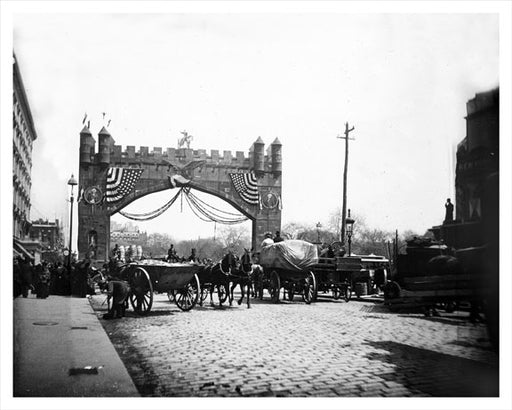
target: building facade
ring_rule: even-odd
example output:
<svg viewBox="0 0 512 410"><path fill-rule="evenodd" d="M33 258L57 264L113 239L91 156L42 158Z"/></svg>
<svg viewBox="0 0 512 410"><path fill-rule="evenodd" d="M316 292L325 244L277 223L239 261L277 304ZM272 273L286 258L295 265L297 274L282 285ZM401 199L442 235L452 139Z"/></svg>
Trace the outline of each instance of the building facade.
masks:
<svg viewBox="0 0 512 410"><path fill-rule="evenodd" d="M60 224L58 219L51 221L40 219L32 222L30 232L30 237L33 241L37 241L40 243L44 250L48 250L55 251L62 249L64 246L62 226Z"/></svg>
<svg viewBox="0 0 512 410"><path fill-rule="evenodd" d="M13 252L15 256L27 257L33 260L36 265L40 261L42 253L42 247L39 241L34 241L29 238L31 227L30 217L31 203L31 193L32 181L31 177L33 144L37 136L28 100L23 83L19 66L15 55L13 55L13 177Z"/></svg>
<svg viewBox="0 0 512 410"><path fill-rule="evenodd" d="M23 239L28 235L30 227L30 216L31 202L30 198L32 182L31 177L33 144L37 137L26 93L24 87L19 67L15 56L14 55L13 74L13 236L18 239Z"/></svg>

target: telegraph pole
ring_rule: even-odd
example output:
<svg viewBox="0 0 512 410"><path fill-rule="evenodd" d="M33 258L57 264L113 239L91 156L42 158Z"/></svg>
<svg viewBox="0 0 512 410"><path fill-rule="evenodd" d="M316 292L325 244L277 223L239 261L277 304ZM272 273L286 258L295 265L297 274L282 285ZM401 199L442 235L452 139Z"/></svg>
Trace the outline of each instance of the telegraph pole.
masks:
<svg viewBox="0 0 512 410"><path fill-rule="evenodd" d="M340 242L345 243L345 225L346 213L347 191L347 177L348 161L349 143L349 139L354 140L354 138L349 138L349 133L354 130L354 125L350 129L347 121L345 125L344 137L338 135L338 137L336 138L345 139L345 158L343 180L343 194L342 217L342 222L341 237L339 238Z"/></svg>

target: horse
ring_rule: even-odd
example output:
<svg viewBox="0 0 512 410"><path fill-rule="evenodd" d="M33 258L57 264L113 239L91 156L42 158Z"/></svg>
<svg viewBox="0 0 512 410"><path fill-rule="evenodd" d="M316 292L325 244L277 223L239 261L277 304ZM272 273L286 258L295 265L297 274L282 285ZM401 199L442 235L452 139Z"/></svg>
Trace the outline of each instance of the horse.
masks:
<svg viewBox="0 0 512 410"><path fill-rule="evenodd" d="M250 307L250 297L258 297L257 293L260 292L260 301L262 298L262 289L256 289L257 284L259 284L263 277L263 269L260 264L253 263L249 250L245 249L241 259L240 267L238 273L234 278L231 290L231 296L233 299L233 291L236 285L240 285L242 295L238 302L239 306L243 301L244 296L245 298L244 288L247 288L247 303L249 309Z"/></svg>
<svg viewBox="0 0 512 410"><path fill-rule="evenodd" d="M251 258L249 251L246 248L245 251L241 258L238 270L232 274L232 285L230 291L230 297L232 301L234 298L233 292L237 285L239 285L241 290L241 298L237 302L240 306L245 296L244 288L247 288L247 308L250 308L250 295L254 296L253 283L253 266Z"/></svg>
<svg viewBox="0 0 512 410"><path fill-rule="evenodd" d="M233 299L229 293L229 285L232 279L232 272L236 272L238 267L235 255L231 252L228 252L222 259L221 261L213 265L207 266L199 273L199 276L202 286L208 286L210 297L210 305L215 306L213 299L213 293L216 286L219 296L219 303L221 307L225 299L223 292L224 290L229 299L229 303L231 307Z"/></svg>

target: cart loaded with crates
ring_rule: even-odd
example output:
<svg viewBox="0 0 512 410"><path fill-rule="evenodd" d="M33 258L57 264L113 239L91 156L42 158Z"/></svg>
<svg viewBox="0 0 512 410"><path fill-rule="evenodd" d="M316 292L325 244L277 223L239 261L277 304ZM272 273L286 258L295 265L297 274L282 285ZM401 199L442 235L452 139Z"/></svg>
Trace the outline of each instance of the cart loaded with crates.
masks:
<svg viewBox="0 0 512 410"><path fill-rule="evenodd" d="M456 250L450 248L441 242L428 238L420 238L416 237L407 241L406 253L398 255L397 260L396 270L392 278L386 285L384 294L386 306L394 310L415 307L427 307L437 305L450 312L457 308L459 303L473 302L486 296L482 284L484 247L474 247Z"/></svg>
<svg viewBox="0 0 512 410"><path fill-rule="evenodd" d="M318 294L324 293L330 293L335 300L342 298L347 302L351 299L353 291L358 297L377 292L379 288L385 284L387 273L389 269L389 260L383 256L371 255L353 255L349 256L338 256L330 258L320 257L317 264L312 268L317 280Z"/></svg>
<svg viewBox="0 0 512 410"><path fill-rule="evenodd" d="M136 313L140 315L144 315L150 312L152 307L153 302L154 292L163 293L168 293L170 301L174 301L178 308L184 311L189 311L197 304L201 291L198 276L199 271L203 268L203 265L192 263L172 263L156 260L143 260L123 265L118 268L116 275L119 279L127 281L130 287L130 292L129 297L130 303Z"/></svg>
<svg viewBox="0 0 512 410"><path fill-rule="evenodd" d="M313 272L313 267L318 263L318 254L317 247L311 243L299 240L287 240L263 247L259 256L259 262L263 269L263 276L257 285L262 296L263 287L268 289L272 302L276 303L279 302L281 289L285 289L288 301L293 301L295 295L301 295L303 300L307 305L314 301L317 289L315 274Z"/></svg>

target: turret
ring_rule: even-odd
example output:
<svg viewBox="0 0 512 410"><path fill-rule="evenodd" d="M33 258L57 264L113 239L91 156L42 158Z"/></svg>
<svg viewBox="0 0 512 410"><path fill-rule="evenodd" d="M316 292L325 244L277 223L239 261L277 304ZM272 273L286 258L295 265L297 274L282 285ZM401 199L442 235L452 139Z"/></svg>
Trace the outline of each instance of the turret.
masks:
<svg viewBox="0 0 512 410"><path fill-rule="evenodd" d="M115 142L104 126L99 133L99 162L103 164L110 164L110 153Z"/></svg>
<svg viewBox="0 0 512 410"><path fill-rule="evenodd" d="M80 163L87 164L91 164L94 157L95 151L95 144L96 142L92 135L87 126L85 126L80 133Z"/></svg>
<svg viewBox="0 0 512 410"><path fill-rule="evenodd" d="M278 138L276 138L270 147L270 151L271 169L273 174L278 175L282 174L282 145Z"/></svg>
<svg viewBox="0 0 512 410"><path fill-rule="evenodd" d="M253 161L252 165L256 173L261 173L265 171L264 164L264 159L265 155L264 150L264 143L259 136L258 138L253 144L251 148L252 154L252 161Z"/></svg>

